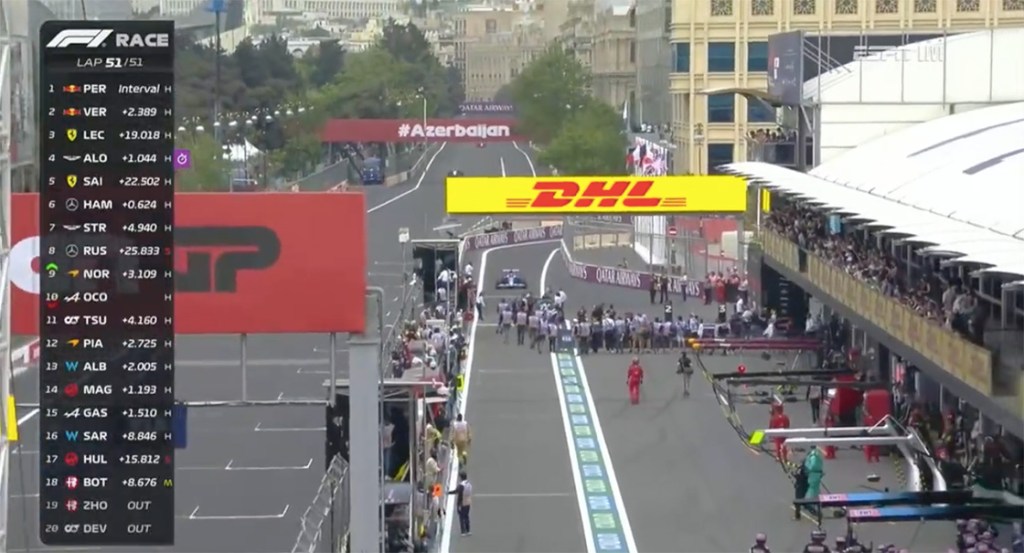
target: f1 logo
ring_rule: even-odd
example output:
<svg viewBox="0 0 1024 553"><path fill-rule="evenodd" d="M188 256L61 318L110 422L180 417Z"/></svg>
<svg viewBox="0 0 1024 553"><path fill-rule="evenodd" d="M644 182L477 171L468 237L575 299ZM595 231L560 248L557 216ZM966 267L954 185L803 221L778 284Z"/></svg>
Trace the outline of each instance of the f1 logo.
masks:
<svg viewBox="0 0 1024 553"><path fill-rule="evenodd" d="M61 31L47 44L46 48L65 48L75 45L83 45L88 48L96 48L102 45L105 40L113 33L113 29L66 29Z"/></svg>

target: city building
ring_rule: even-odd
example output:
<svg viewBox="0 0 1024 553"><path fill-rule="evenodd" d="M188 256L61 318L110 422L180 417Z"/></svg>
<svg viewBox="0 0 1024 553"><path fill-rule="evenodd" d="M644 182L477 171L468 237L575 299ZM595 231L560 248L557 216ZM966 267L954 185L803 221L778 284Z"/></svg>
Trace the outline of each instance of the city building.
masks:
<svg viewBox="0 0 1024 553"><path fill-rule="evenodd" d="M547 43L557 40L562 36L561 27L564 22L569 19L570 3L574 0L534 0L533 9L544 22L544 40Z"/></svg>
<svg viewBox="0 0 1024 553"><path fill-rule="evenodd" d="M140 14L146 13L153 9L159 10L160 0L131 0L131 4L133 12Z"/></svg>
<svg viewBox="0 0 1024 553"><path fill-rule="evenodd" d="M592 89L595 96L620 110L625 106L633 103L636 84L636 44L634 30L631 25L630 8L624 6L607 8L596 13L594 17L591 66L593 74Z"/></svg>
<svg viewBox="0 0 1024 553"><path fill-rule="evenodd" d="M576 57L584 67L590 68L593 61L594 26L596 13L594 0L570 0L567 6L566 18L560 23L557 41L574 53Z"/></svg>
<svg viewBox="0 0 1024 553"><path fill-rule="evenodd" d="M118 20L131 19L133 10L132 0L88 0L84 2L80 0L42 0L43 4L52 11L55 16L60 19L78 20L85 19L94 20L113 19Z"/></svg>
<svg viewBox="0 0 1024 553"><path fill-rule="evenodd" d="M673 0L669 38L671 43L670 84L673 139L678 148L675 172L705 173L711 167L748 158L746 137L749 130L777 126L775 111L743 95L728 92L736 89L766 91L768 71L768 36L781 31L804 30L815 35L820 53L817 73L803 73L804 80L829 72L857 58L872 54L866 44L872 44L879 35L897 35L907 42L921 41L939 34L1024 24L1024 2L1018 0L734 0ZM640 93L644 119L648 117L644 86L646 82L641 78ZM641 5L651 0L640 0L636 8L638 32L642 27L639 20ZM836 37L855 37L844 42L844 48L836 47ZM646 69L648 62L641 57L637 74Z"/></svg>
<svg viewBox="0 0 1024 553"><path fill-rule="evenodd" d="M269 16L280 15L299 15L316 14L323 17L353 20L397 16L404 13L409 2L398 0L248 0L260 6L261 11Z"/></svg>
<svg viewBox="0 0 1024 553"><path fill-rule="evenodd" d="M209 5L210 0L159 0L159 14L162 16L178 16L187 15L198 9Z"/></svg>
<svg viewBox="0 0 1024 553"><path fill-rule="evenodd" d="M487 6L483 7L471 7L456 16L455 27L454 64L462 73L465 84L466 98L473 100L491 99L502 86L512 81L523 67L544 47L544 26L533 13L520 11L512 7Z"/></svg>
<svg viewBox="0 0 1024 553"><path fill-rule="evenodd" d="M671 126L672 116L669 77L672 59L669 38L669 31L671 20L672 0L636 0L631 7L631 17L635 35L636 53L636 75L635 100L631 105L630 121L635 127L643 122L659 128Z"/></svg>

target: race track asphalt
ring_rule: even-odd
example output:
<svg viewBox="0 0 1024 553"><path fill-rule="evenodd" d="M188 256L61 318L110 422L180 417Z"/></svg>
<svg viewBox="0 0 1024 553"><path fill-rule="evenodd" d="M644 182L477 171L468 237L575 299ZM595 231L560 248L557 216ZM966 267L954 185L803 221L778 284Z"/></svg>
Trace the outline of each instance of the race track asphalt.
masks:
<svg viewBox="0 0 1024 553"><path fill-rule="evenodd" d="M629 405L623 377L630 356L603 353L582 357L639 551L736 552L749 548L757 531L768 533L771 550L801 551L814 525L808 520L793 521L791 506L793 490L780 465L770 457L748 449L728 423L707 381L694 377L690 397L683 398L681 377L675 374L677 354L643 355L646 377L641 405ZM550 286L568 292L568 312L602 303L613 304L619 312L646 312L652 316L662 315L661 305L650 305L648 292L587 283L571 278L561 262L552 264ZM835 460L826 461L824 486L834 493L903 488L892 460L868 466L860 451L840 451ZM922 529L910 524L883 524L857 528L863 539L926 551L945 550L952 535L945 526L932 523ZM731 372L741 362L751 370L776 370L779 359L766 361L750 356L702 356L708 372ZM760 405L743 405L736 410L748 431L767 425L768 407ZM672 298L676 315L694 312L706 319L713 318L715 308L693 299L684 303L679 296ZM810 425L809 407L803 403L786 405L794 426ZM846 530L838 520L824 524L831 538ZM867 474L876 474L882 479L877 485L867 483ZM620 253L610 264L621 261ZM630 266L639 266L637 258Z"/></svg>
<svg viewBox="0 0 1024 553"><path fill-rule="evenodd" d="M290 551L299 531L299 518L313 499L324 470L324 412L322 407L194 407L189 409L189 441L187 449L179 451L176 460L176 545L155 550L182 553L273 553ZM480 149L473 145L448 144L436 152L423 177L395 187L366 189L368 254L367 267L369 285L383 287L390 307L385 309L391 325L398 315L402 285L401 275L403 252L397 237L399 227L410 227L413 238L437 237L423 230L439 225L444 218L443 185L446 174L452 168L497 170L502 156L523 158L510 144ZM248 365L245 392L248 400L324 399L327 392L321 388L329 373L330 342L327 335L249 335L247 342ZM179 336L176 348L176 396L190 402L242 399L243 379L240 364L241 343L239 336ZM9 551L18 553L43 547L38 538L38 417L29 409L20 409L22 444L11 462L12 499L9 505ZM38 403L38 371L32 370L17 377L15 394L22 403ZM347 351L344 338L338 340L338 377L347 376ZM349 237L327 237L341 242Z"/></svg>

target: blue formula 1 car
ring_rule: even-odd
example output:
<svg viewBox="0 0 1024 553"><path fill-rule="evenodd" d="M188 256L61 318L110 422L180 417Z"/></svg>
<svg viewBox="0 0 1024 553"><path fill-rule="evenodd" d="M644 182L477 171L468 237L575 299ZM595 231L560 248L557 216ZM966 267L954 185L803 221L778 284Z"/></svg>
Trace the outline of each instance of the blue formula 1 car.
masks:
<svg viewBox="0 0 1024 553"><path fill-rule="evenodd" d="M495 287L500 290L507 289L526 289L528 284L518 269L503 269L502 275L498 280Z"/></svg>

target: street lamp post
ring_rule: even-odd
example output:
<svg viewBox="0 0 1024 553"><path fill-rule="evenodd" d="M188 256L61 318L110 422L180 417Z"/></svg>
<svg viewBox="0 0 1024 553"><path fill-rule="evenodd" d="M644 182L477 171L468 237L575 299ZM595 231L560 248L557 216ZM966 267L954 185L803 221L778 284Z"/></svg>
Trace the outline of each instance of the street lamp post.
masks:
<svg viewBox="0 0 1024 553"><path fill-rule="evenodd" d="M693 142L696 147L697 165L696 170L696 174L700 175L703 174L703 160L702 156L705 137L704 125L699 123L694 126L693 133Z"/></svg>
<svg viewBox="0 0 1024 553"><path fill-rule="evenodd" d="M705 138L704 124L698 123L693 127L693 142L696 147L697 165L696 174L703 175L703 159L702 155ZM709 270L709 246L706 241L703 243L704 257L704 271L706 274ZM703 222L701 226L703 229Z"/></svg>

